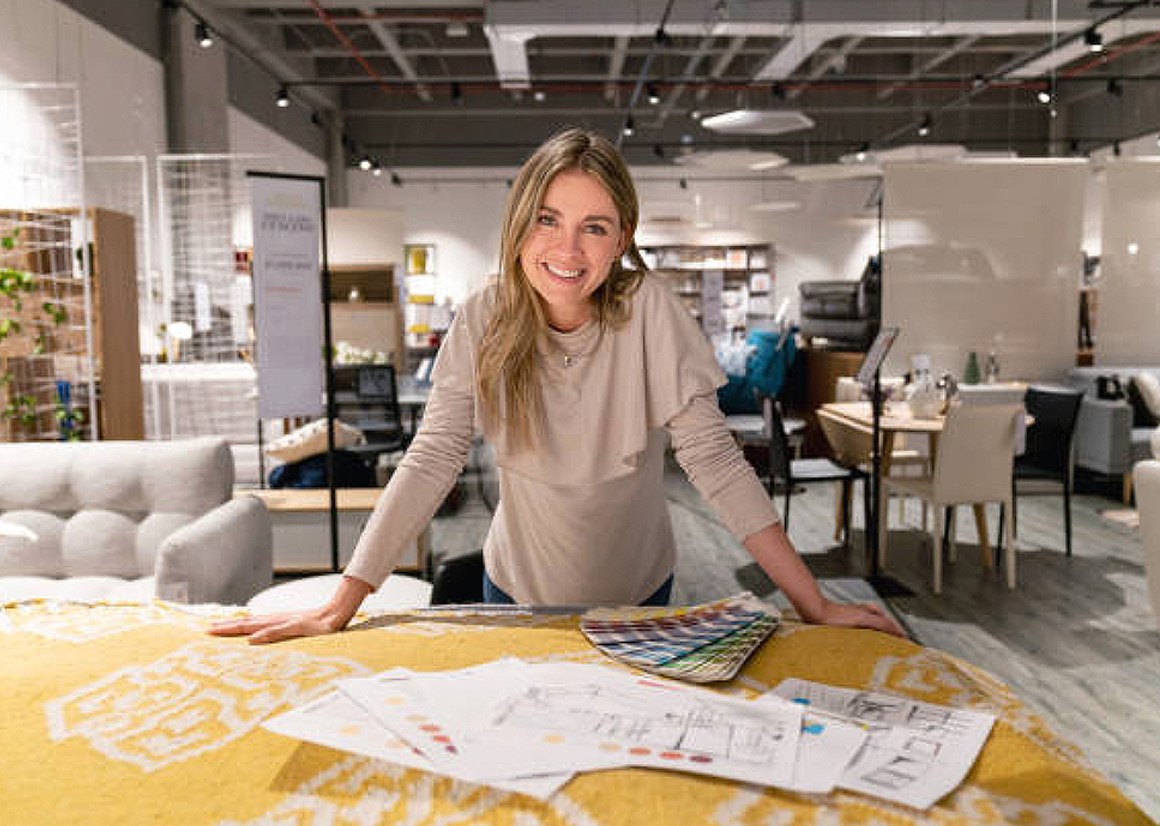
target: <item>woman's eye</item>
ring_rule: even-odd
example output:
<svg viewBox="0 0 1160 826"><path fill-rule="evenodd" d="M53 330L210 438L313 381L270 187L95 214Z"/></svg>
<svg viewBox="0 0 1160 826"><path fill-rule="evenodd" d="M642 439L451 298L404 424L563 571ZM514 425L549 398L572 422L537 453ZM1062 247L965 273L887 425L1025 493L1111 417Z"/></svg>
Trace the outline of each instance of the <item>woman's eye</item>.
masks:
<svg viewBox="0 0 1160 826"><path fill-rule="evenodd" d="M597 224L593 224L586 227L587 231L591 234L602 236L607 235L607 230L603 225Z"/></svg>
<svg viewBox="0 0 1160 826"><path fill-rule="evenodd" d="M540 225L545 226L555 226L555 219L551 215L543 214L538 217L537 221Z"/></svg>

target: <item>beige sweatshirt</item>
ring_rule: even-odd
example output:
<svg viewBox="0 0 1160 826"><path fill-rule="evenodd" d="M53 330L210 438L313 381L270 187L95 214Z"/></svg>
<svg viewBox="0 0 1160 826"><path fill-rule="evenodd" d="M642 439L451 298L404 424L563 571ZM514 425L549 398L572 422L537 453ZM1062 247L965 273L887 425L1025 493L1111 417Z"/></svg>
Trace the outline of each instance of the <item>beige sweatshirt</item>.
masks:
<svg viewBox="0 0 1160 826"><path fill-rule="evenodd" d="M502 433L484 433L495 449L500 497L484 547L486 568L493 581L519 603L553 605L639 604L674 572L675 546L662 487L666 430L682 469L739 541L778 521L775 507L729 433L716 401L716 388L725 383L706 337L674 295L655 276L647 275L632 299L632 319L616 330L601 331L594 321L571 333L552 333L541 349L546 430L539 450L509 451ZM489 289L474 294L457 314L432 371L433 386L420 429L380 499L345 572L377 588L428 521L461 472L473 437L483 420L474 390L475 357L488 316Z"/></svg>

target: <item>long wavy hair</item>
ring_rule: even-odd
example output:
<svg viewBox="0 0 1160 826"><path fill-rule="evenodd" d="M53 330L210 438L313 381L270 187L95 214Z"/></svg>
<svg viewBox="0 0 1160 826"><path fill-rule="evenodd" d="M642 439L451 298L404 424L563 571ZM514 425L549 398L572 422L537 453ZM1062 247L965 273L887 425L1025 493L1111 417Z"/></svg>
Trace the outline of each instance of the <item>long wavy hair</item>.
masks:
<svg viewBox="0 0 1160 826"><path fill-rule="evenodd" d="M558 173L576 168L595 177L609 194L618 212L625 247L614 263L608 277L589 297L602 332L622 325L630 317L630 301L647 268L633 239L639 216L639 203L629 172L617 149L602 136L579 128L569 128L554 135L537 149L520 170L507 197L502 228L500 266L493 311L482 338L476 364L477 388L487 429L505 432L510 449L519 450L535 447L543 430L543 406L538 371L537 344L545 338L549 327L543 303L522 268L519 254L541 209L546 190ZM632 268L621 265L626 257Z"/></svg>

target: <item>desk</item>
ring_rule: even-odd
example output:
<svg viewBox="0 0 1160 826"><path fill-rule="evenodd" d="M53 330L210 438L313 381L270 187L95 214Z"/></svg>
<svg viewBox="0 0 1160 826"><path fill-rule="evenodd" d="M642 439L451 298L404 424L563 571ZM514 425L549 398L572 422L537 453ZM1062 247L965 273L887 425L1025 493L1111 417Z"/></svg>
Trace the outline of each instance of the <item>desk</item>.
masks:
<svg viewBox="0 0 1160 826"><path fill-rule="evenodd" d="M881 440L879 447L881 460L880 476L889 476L896 434L924 434L929 440L932 466L937 452L937 443L944 424L944 417L940 416L934 419L919 419L912 416L907 405L903 403L886 403L879 424ZM820 421L826 421L854 436L860 444L865 444L865 454L860 458L847 454L843 456L841 448L836 448L841 462L864 461L868 456L873 426L873 418L870 402L840 402L823 405L817 412ZM990 548L984 506L976 503L973 508L982 556L983 565L988 568L993 566L993 555ZM886 519L886 500L876 479L874 487L878 494L877 512L880 519ZM868 537L867 547L876 549L881 561L882 549L876 547L877 542Z"/></svg>
<svg viewBox="0 0 1160 826"><path fill-rule="evenodd" d="M273 535L273 568L280 573L330 572L330 558L329 488L239 489L234 496L254 496L262 500L270 511ZM343 566L349 561L356 543L381 493L382 488L337 488L339 565ZM430 526L424 528L414 545L405 552L398 569L427 573L430 559Z"/></svg>
<svg viewBox="0 0 1160 826"><path fill-rule="evenodd" d="M368 675L397 665L422 670L450 670L514 654L530 660L603 661L580 633L576 616L518 615L482 617L423 610L363 623L363 630L266 646L204 635L205 626L228 609L183 609L161 603L83 606L31 603L6 606L0 616L5 775L0 791L2 820L13 826L180 824L184 826L258 826L262 824L525 824L529 826L618 826L622 824L921 824L1148 824L1148 818L993 677L949 655L875 632L785 624L751 659L729 689L743 697L764 691L790 676L905 695L931 702L986 709L999 718L965 784L925 814L846 792L813 798L669 771L625 769L579 775L545 803L274 735L260 728L262 720L323 695L337 678Z"/></svg>

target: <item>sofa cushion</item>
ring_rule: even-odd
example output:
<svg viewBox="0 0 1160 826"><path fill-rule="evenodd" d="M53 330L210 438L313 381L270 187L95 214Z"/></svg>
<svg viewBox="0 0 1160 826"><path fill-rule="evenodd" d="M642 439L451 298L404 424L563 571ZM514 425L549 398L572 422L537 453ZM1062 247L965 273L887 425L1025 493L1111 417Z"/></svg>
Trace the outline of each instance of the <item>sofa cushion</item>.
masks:
<svg viewBox="0 0 1160 826"><path fill-rule="evenodd" d="M177 530L194 521L198 517L183 513L158 512L150 514L143 519L136 528L135 554L137 570L141 575L152 574L155 569L158 550L165 539Z"/></svg>
<svg viewBox="0 0 1160 826"><path fill-rule="evenodd" d="M62 539L61 548L66 576L100 575L127 578L137 577L136 536L137 523L129 517L109 510L82 510L66 521Z"/></svg>
<svg viewBox="0 0 1160 826"><path fill-rule="evenodd" d="M65 572L61 543L65 522L60 516L40 511L15 510L3 513L3 522L25 527L35 535L34 539L11 536L0 536L0 575L63 576Z"/></svg>
<svg viewBox="0 0 1160 826"><path fill-rule="evenodd" d="M1133 410L1133 428L1151 428L1156 426L1160 421L1150 408L1148 401L1145 397L1144 382L1140 374L1134 374L1127 384L1127 399Z"/></svg>
<svg viewBox="0 0 1160 826"><path fill-rule="evenodd" d="M326 451L328 440L327 419L317 419L271 442L267 449L269 455L285 462L295 462ZM360 429L335 419L334 426L334 440L336 449L343 449L365 443L366 438Z"/></svg>

